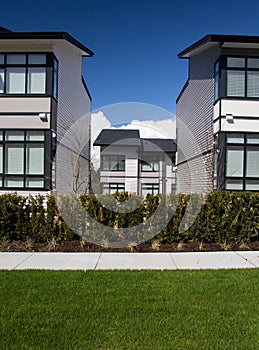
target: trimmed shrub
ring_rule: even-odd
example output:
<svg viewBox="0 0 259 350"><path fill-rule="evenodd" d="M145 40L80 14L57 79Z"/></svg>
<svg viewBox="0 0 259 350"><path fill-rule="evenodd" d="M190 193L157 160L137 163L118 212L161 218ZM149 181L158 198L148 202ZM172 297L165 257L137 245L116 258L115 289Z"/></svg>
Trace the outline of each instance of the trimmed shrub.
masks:
<svg viewBox="0 0 259 350"><path fill-rule="evenodd" d="M54 196L43 197L39 195L34 197L19 196L15 193L0 195L0 240L20 240L25 241L29 239L33 242L48 242L54 240L59 243L83 237L85 239L107 242L116 241L123 232L122 228L131 227L132 233L128 230L129 237L123 237L131 242L132 238L137 236L139 224L147 233L148 240L154 234L160 243L166 242L171 243L187 242L239 244L259 239L259 192L241 192L215 191L204 198L199 194L191 195L179 194L161 195L144 197L126 193L116 193L112 195L82 195L78 196L66 195L58 197L58 207ZM145 232L139 232L139 241L145 241ZM90 227L88 223L87 214L93 219ZM168 223L161 232L157 233L167 221ZM102 230L97 226L102 223ZM117 230L109 230L110 226Z"/></svg>

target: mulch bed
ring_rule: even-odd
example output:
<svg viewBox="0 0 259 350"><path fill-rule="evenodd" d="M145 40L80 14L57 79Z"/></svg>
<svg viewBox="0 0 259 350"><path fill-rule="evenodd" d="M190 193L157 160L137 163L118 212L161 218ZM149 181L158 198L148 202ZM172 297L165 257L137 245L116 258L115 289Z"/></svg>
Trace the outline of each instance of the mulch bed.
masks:
<svg viewBox="0 0 259 350"><path fill-rule="evenodd" d="M162 244L156 249L152 248L151 244L147 243L143 243L135 247L129 248L128 247L122 248L113 248L109 247L107 248L86 242L83 247L78 239L69 242L65 242L61 244L51 245L47 243L38 243L30 244L20 241L4 241L0 242L0 251L11 252L196 252L203 251L208 252L213 251L238 250L247 250L255 251L259 250L259 241L251 242L244 245L239 245L235 244L229 245L224 245L217 243L205 243L201 244L197 243L184 243Z"/></svg>

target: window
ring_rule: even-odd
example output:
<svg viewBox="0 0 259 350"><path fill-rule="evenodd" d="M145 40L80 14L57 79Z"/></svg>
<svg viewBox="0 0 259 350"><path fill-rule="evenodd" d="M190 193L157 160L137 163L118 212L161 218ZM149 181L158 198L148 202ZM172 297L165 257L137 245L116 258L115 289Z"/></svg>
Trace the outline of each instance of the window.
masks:
<svg viewBox="0 0 259 350"><path fill-rule="evenodd" d="M172 169L173 171L176 166L176 154L173 154L172 157Z"/></svg>
<svg viewBox="0 0 259 350"><path fill-rule="evenodd" d="M151 156L149 157L145 157L145 160L141 160L140 163L141 171L144 172L155 172L159 171L159 158L155 156Z"/></svg>
<svg viewBox="0 0 259 350"><path fill-rule="evenodd" d="M226 176L231 176L229 177L235 176L235 177L239 176L242 177L243 175L244 152L244 151L243 147L235 146L229 146L227 148L226 163L227 161L226 170Z"/></svg>
<svg viewBox="0 0 259 350"><path fill-rule="evenodd" d="M171 191L172 193L176 193L177 191L177 185L178 184L174 183L171 185Z"/></svg>
<svg viewBox="0 0 259 350"><path fill-rule="evenodd" d="M1 131L0 136L0 187L9 188L44 188L45 170L45 132L40 130L35 131L13 130L7 130L5 131Z"/></svg>
<svg viewBox="0 0 259 350"><path fill-rule="evenodd" d="M243 133L230 133L226 135L226 156L225 179L225 188L228 190L259 190L259 134Z"/></svg>
<svg viewBox="0 0 259 350"><path fill-rule="evenodd" d="M214 66L214 97L216 101L220 97L225 97L252 98L259 98L259 58L255 57L233 57L221 56ZM225 74L221 74L222 71Z"/></svg>
<svg viewBox="0 0 259 350"><path fill-rule="evenodd" d="M232 96L230 97L236 96L241 97L245 97L245 72L243 71L236 71L238 70L230 71L228 69L227 74L227 96Z"/></svg>
<svg viewBox="0 0 259 350"><path fill-rule="evenodd" d="M215 101L217 100L219 96L218 97L219 85L219 63L218 61L215 65L214 72L215 81L214 90L214 97Z"/></svg>
<svg viewBox="0 0 259 350"><path fill-rule="evenodd" d="M9 94L23 94L25 93L26 73L26 69L24 68L14 67L16 68L7 68L6 71L6 93Z"/></svg>
<svg viewBox="0 0 259 350"><path fill-rule="evenodd" d="M113 155L102 155L101 158L101 169L104 171L125 171L125 156Z"/></svg>
<svg viewBox="0 0 259 350"><path fill-rule="evenodd" d="M259 58L227 57L227 96L232 97L244 97L259 98Z"/></svg>
<svg viewBox="0 0 259 350"><path fill-rule="evenodd" d="M43 68L28 68L28 84L27 93L44 94L46 89L46 68L42 67Z"/></svg>
<svg viewBox="0 0 259 350"><path fill-rule="evenodd" d="M54 61L53 78L53 95L55 99L57 99L58 89L58 62L54 57Z"/></svg>
<svg viewBox="0 0 259 350"><path fill-rule="evenodd" d="M155 195L159 194L159 184L142 184L141 187L141 193L145 198L147 195L148 194Z"/></svg>
<svg viewBox="0 0 259 350"><path fill-rule="evenodd" d="M47 93L57 98L57 88L58 62L52 53L28 53L24 54L16 53L10 54L0 54L0 94L38 94L42 95ZM49 79L50 84L46 84ZM49 66L52 69L48 69Z"/></svg>
<svg viewBox="0 0 259 350"><path fill-rule="evenodd" d="M102 190L103 194L111 194L119 192L125 192L125 184L123 183L104 183L102 186Z"/></svg>

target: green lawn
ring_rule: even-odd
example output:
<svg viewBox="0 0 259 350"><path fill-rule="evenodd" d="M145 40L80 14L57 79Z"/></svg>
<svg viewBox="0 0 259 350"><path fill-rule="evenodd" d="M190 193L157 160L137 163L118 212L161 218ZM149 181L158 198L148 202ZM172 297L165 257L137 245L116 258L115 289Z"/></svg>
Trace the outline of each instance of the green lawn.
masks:
<svg viewBox="0 0 259 350"><path fill-rule="evenodd" d="M111 350L128 349L161 349L186 350L190 349L259 350L259 311L258 307L259 287L259 274L257 269L252 270L186 271L71 271L0 271L0 349L8 350L17 349L69 349L107 349Z"/></svg>

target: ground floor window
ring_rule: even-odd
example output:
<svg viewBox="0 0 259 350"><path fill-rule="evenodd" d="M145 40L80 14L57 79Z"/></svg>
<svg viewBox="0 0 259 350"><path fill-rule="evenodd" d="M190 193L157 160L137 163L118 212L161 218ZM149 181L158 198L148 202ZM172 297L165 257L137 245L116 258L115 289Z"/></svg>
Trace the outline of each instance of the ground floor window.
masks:
<svg viewBox="0 0 259 350"><path fill-rule="evenodd" d="M215 151L217 163L215 166L217 170L221 169L221 171L216 172L218 177L222 174L225 179L218 179L218 183L221 182L226 190L246 190L259 191L259 134L251 133L227 133L219 136L220 142L217 142L217 148Z"/></svg>
<svg viewBox="0 0 259 350"><path fill-rule="evenodd" d="M27 188L29 189L34 188L41 189L45 188L46 169L46 138L45 131L39 130L30 131L20 130L7 130L3 131L0 131L0 187L4 188L17 189Z"/></svg>
<svg viewBox="0 0 259 350"><path fill-rule="evenodd" d="M171 185L171 191L172 193L176 193L177 191L177 185L178 184L174 183Z"/></svg>
<svg viewBox="0 0 259 350"><path fill-rule="evenodd" d="M145 197L148 195L146 194L157 195L159 192L159 184L142 184L141 187L141 194Z"/></svg>
<svg viewBox="0 0 259 350"><path fill-rule="evenodd" d="M125 184L123 183L103 183L102 188L102 193L105 194L111 194L119 192L125 192Z"/></svg>

